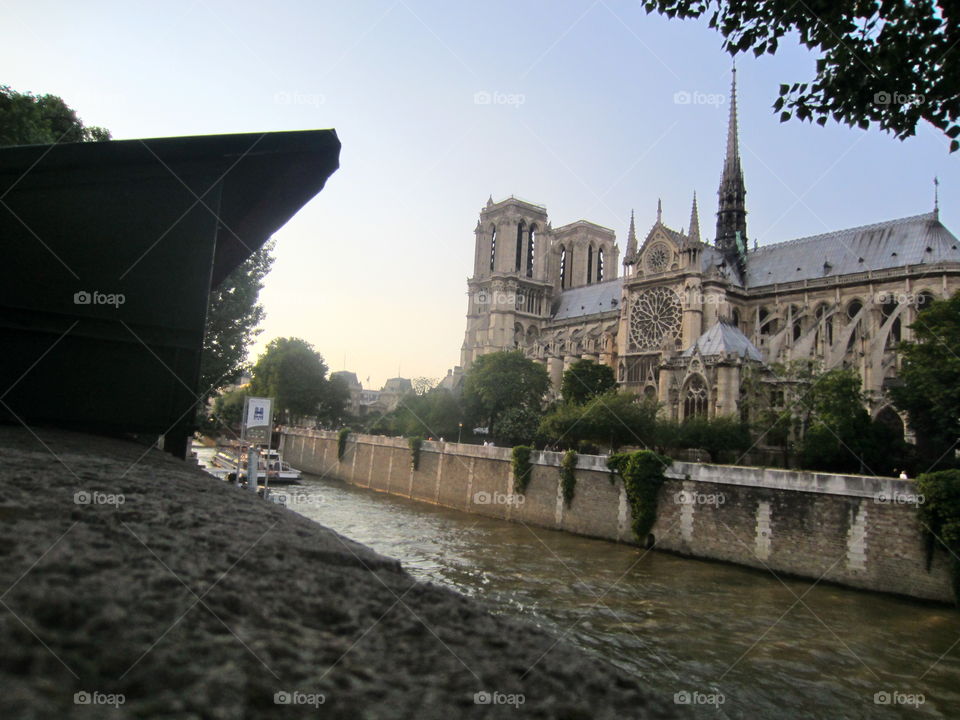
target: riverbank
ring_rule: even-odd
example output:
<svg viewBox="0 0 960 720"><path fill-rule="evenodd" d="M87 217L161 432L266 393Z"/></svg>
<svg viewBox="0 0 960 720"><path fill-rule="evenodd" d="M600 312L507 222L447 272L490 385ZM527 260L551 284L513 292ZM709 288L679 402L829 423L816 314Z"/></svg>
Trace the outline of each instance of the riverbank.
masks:
<svg viewBox="0 0 960 720"><path fill-rule="evenodd" d="M530 481L522 494L515 492L510 448L423 441L416 469L406 439L350 434L340 458L337 433L286 427L283 438L285 459L300 470L339 479L360 486L462 511L602 539L653 547L692 557L723 561L771 572L940 603L954 604L947 552L937 548L928 567L924 533L917 516L918 498L913 481L858 475L844 475L675 461L665 472L667 480L660 489L656 522L646 538L634 538L624 484L610 474L604 456L580 455L577 459L574 499L569 504L564 501L560 478L561 453L532 452Z"/></svg>
<svg viewBox="0 0 960 720"><path fill-rule="evenodd" d="M0 716L22 718L76 717L213 718L318 717L349 718L518 717L551 718L675 718L683 708L649 697L634 678L526 624L493 615L473 601L438 586L417 582L394 561L279 506L268 504L168 456L127 442L64 432L0 427L0 601Z"/></svg>

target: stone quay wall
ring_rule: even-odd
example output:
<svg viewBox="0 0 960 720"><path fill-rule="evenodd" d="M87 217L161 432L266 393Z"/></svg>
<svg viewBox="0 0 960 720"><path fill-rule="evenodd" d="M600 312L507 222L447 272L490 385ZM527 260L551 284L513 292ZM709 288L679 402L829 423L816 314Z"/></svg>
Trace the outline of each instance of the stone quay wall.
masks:
<svg viewBox="0 0 960 720"><path fill-rule="evenodd" d="M773 572L832 582L856 588L942 602L953 602L947 555L938 548L928 571L925 538L916 512L918 498L914 481L855 475L842 475L764 468L673 462L659 496L658 517L649 538L635 539L624 484L606 468L606 456L578 455L575 495L569 507L563 501L559 470L562 453L532 452L532 476L524 495L514 494L511 449L444 442L423 441L418 469L414 471L407 439L351 434L342 459L337 458L337 433L285 427L283 432L284 458L294 466L312 474L336 478L366 488L476 514L618 542L645 545L694 557L724 561Z"/></svg>

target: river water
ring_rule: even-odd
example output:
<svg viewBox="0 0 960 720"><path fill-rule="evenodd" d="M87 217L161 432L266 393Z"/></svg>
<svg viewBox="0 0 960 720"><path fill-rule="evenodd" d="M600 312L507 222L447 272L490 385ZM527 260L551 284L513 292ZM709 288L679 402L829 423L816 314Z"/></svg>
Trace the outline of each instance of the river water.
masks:
<svg viewBox="0 0 960 720"><path fill-rule="evenodd" d="M302 485L273 490L287 495L289 508L401 562L417 578L442 585L486 603L493 612L520 617L638 676L651 691L696 708L696 716L741 718L960 718L960 612L954 609L794 579L718 563L701 561L463 513L364 489L335 480L306 475Z"/></svg>

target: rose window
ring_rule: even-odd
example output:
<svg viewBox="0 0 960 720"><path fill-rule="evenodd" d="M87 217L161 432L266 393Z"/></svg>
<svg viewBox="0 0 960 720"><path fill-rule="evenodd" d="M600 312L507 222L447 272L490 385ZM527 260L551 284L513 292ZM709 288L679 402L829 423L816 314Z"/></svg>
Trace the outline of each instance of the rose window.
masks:
<svg viewBox="0 0 960 720"><path fill-rule="evenodd" d="M666 269L670 258L667 248L664 245L660 244L653 247L647 254L646 262L648 270L655 273L662 272Z"/></svg>
<svg viewBox="0 0 960 720"><path fill-rule="evenodd" d="M677 336L680 330L681 318L681 306L677 294L668 288L660 287L643 291L634 297L630 313L630 340L634 350L647 351L659 349L665 338Z"/></svg>

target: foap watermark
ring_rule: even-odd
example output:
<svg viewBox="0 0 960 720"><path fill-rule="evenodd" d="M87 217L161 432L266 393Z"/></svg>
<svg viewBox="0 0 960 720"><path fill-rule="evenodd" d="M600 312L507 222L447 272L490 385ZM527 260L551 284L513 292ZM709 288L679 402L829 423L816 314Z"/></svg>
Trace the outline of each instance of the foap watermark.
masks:
<svg viewBox="0 0 960 720"><path fill-rule="evenodd" d="M73 700L75 705L96 705L111 706L118 708L125 703L125 695L121 693L105 693L97 691L80 691L73 694Z"/></svg>
<svg viewBox="0 0 960 720"><path fill-rule="evenodd" d="M325 95L316 93L302 93L295 91L277 91L273 97L274 103L280 105L302 105L314 107L316 108L326 103Z"/></svg>
<svg viewBox="0 0 960 720"><path fill-rule="evenodd" d="M474 694L473 699L475 705L509 705L518 708L525 703L525 695L518 693L504 693L496 691L491 692L487 691L481 691Z"/></svg>
<svg viewBox="0 0 960 720"><path fill-rule="evenodd" d="M325 695L322 693L308 693L294 690L292 691L277 691L274 695L274 704L279 705L294 705L311 706L316 708L325 703Z"/></svg>
<svg viewBox="0 0 960 720"><path fill-rule="evenodd" d="M679 90L673 94L673 103L679 105L707 105L715 107L719 107L725 104L727 100L726 95L719 93L707 93L700 91Z"/></svg>
<svg viewBox="0 0 960 720"><path fill-rule="evenodd" d="M525 296L521 293L506 292L497 290L493 291L481 290L474 293L474 300L476 305L486 305L491 304L512 306L525 303Z"/></svg>
<svg viewBox="0 0 960 720"><path fill-rule="evenodd" d="M116 507L125 503L125 496L121 494L105 493L97 491L81 490L74 493L74 503L78 505L112 505Z"/></svg>
<svg viewBox="0 0 960 720"><path fill-rule="evenodd" d="M933 301L933 296L927 293L897 292L899 291L879 291L875 297L875 304L885 305L889 303L894 303L898 305L914 305L921 307Z"/></svg>
<svg viewBox="0 0 960 720"><path fill-rule="evenodd" d="M81 290L73 294L73 302L77 305L111 305L117 308L125 303L125 295L121 293L105 293L98 291L91 291Z"/></svg>
<svg viewBox="0 0 960 720"><path fill-rule="evenodd" d="M925 495L916 493L886 492L880 492L874 495L874 503L879 504L904 505L911 505L918 506L925 503Z"/></svg>
<svg viewBox="0 0 960 720"><path fill-rule="evenodd" d="M896 690L890 691L880 691L874 694L873 699L875 704L880 705L900 705L918 707L925 703L925 696L921 693L907 693Z"/></svg>
<svg viewBox="0 0 960 720"><path fill-rule="evenodd" d="M509 105L518 108L525 103L525 95L518 93L507 93L496 91L490 91L482 90L473 93L473 102L477 105Z"/></svg>
<svg viewBox="0 0 960 720"><path fill-rule="evenodd" d="M725 495L722 493L704 493L689 491L680 491L674 497L675 504L686 505L711 505L719 507L725 503Z"/></svg>
<svg viewBox="0 0 960 720"><path fill-rule="evenodd" d="M691 691L683 690L674 694L674 703L680 705L712 705L718 707L725 703L725 696L721 693L706 693L695 690Z"/></svg>
<svg viewBox="0 0 960 720"><path fill-rule="evenodd" d="M281 491L279 492L271 490L269 498L273 502L284 505L288 507L303 506L316 506L326 504L327 500L324 496L309 494L302 492Z"/></svg>
<svg viewBox="0 0 960 720"><path fill-rule="evenodd" d="M925 96L921 94L881 91L874 94L874 103L878 105L918 105L925 102Z"/></svg>
<svg viewBox="0 0 960 720"><path fill-rule="evenodd" d="M473 503L480 505L522 505L525 501L525 496L521 494L504 493L496 492L491 493L484 491L479 491L473 495Z"/></svg>

